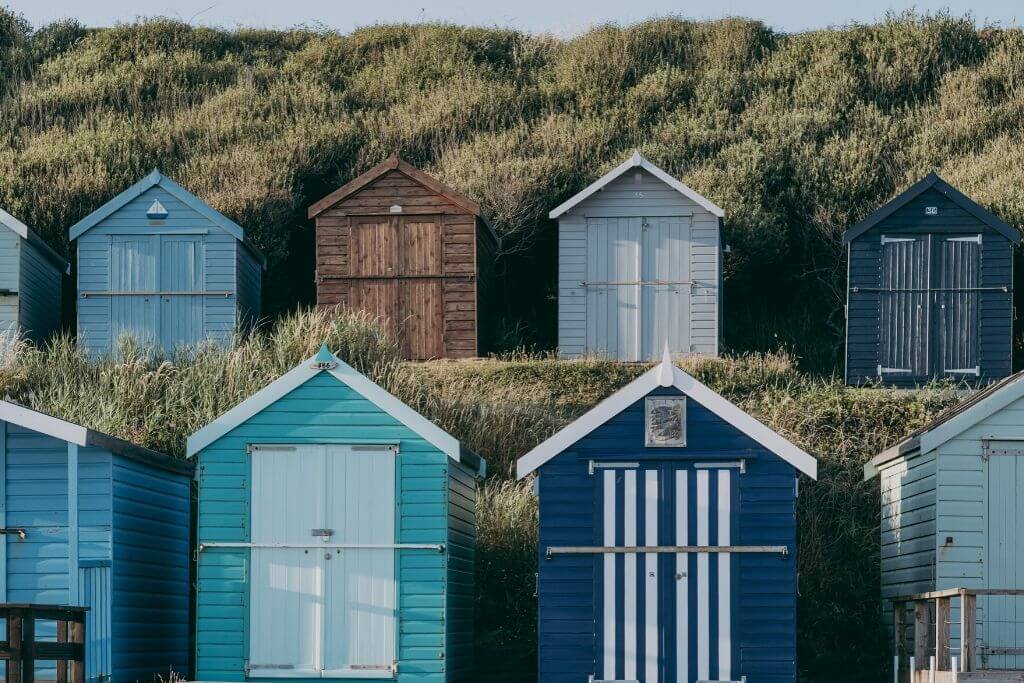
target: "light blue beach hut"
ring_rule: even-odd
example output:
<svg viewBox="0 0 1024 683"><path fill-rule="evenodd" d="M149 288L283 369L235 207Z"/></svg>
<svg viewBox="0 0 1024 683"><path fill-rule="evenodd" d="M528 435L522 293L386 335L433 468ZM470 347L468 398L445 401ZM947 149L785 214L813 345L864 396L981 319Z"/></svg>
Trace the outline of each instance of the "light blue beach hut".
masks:
<svg viewBox="0 0 1024 683"><path fill-rule="evenodd" d="M485 474L485 462L447 433L323 348L319 352L188 438L188 455L197 459L199 489L196 678L215 681L344 678L350 680L453 681L471 676L476 481Z"/></svg>
<svg viewBox="0 0 1024 683"><path fill-rule="evenodd" d="M94 357L114 351L121 336L128 334L145 344L151 344L169 351L176 347L210 341L230 345L237 325L249 325L260 315L263 257L246 239L244 229L159 172L155 171L70 228L69 239L77 243L77 306L79 343Z"/></svg>
<svg viewBox="0 0 1024 683"><path fill-rule="evenodd" d="M154 675L188 674L190 631L190 516L192 464L7 401L0 401L0 588L0 602L87 606L86 676L89 681L151 681ZM51 640L57 635L54 621L37 624L37 637ZM37 667L37 676L51 680L56 668Z"/></svg>
<svg viewBox="0 0 1024 683"><path fill-rule="evenodd" d="M0 334L21 336L40 346L61 327L63 277L69 273L69 263L22 222L0 208Z"/></svg>

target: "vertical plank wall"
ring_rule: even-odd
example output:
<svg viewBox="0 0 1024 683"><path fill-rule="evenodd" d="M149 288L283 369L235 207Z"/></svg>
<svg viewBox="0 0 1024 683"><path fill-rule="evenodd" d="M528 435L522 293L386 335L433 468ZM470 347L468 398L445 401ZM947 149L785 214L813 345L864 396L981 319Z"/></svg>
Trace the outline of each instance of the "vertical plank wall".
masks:
<svg viewBox="0 0 1024 683"><path fill-rule="evenodd" d="M188 677L190 623L189 614L190 592L189 570L190 552L190 477L146 466L123 457L114 455L112 469L113 514L112 557L112 639L116 646L113 653L113 666L120 680L154 680L155 675L168 676L172 670L183 677Z"/></svg>
<svg viewBox="0 0 1024 683"><path fill-rule="evenodd" d="M586 280L587 248L590 238L587 234L587 217L628 217L691 216L690 236L691 242L689 272L694 284L691 288L690 311L690 347L679 351L716 355L719 347L720 265L720 226L718 218L647 172L639 169L624 174L559 218L558 237L558 277L559 347L562 357L579 357L589 352L586 341L586 290L579 285ZM636 182L635 173L641 174L641 182Z"/></svg>
<svg viewBox="0 0 1024 683"><path fill-rule="evenodd" d="M206 291L227 291L233 293L227 297L202 296L203 340L208 338L222 344L230 343L235 329L237 296L236 283L237 250L241 249L236 239L211 220L197 212L157 185L149 189L88 231L77 240L78 258L77 291L108 291L112 285L110 252L112 237L120 235L149 235L148 239L158 239L161 232L196 231L202 239L204 258L204 285ZM101 296L83 298L79 295L77 299L79 342L92 357L107 354L115 348L117 341L111 327L112 304L111 297ZM152 225L145 213L157 198L169 212L169 218L160 225ZM165 304L156 301L156 316L159 326ZM152 337L159 339L159 330ZM154 253L161 251L154 247Z"/></svg>
<svg viewBox="0 0 1024 683"><path fill-rule="evenodd" d="M474 473L460 463L448 462L448 568L447 575L448 589L446 621L448 633L446 658L449 680L468 680L472 676L473 661L475 586L476 519L475 515L476 495L476 478Z"/></svg>
<svg viewBox="0 0 1024 683"><path fill-rule="evenodd" d="M26 337L37 345L41 345L60 329L62 314L62 289L64 273L36 246L29 241L21 240L21 263L19 271L20 326Z"/></svg>
<svg viewBox="0 0 1024 683"><path fill-rule="evenodd" d="M757 681L791 682L796 680L796 572L795 469L690 398L687 402L688 446L677 456L686 460L747 458L747 472L739 477L740 492L738 534L734 542L740 545L786 545L795 551L786 559L763 555L739 555L736 560L740 622L733 629L740 655L738 672L757 676ZM617 461L655 458L664 463L669 450L644 448L644 400L640 400L540 468L539 611L538 627L539 677L546 683L577 683L595 671L594 609L595 561L592 556L560 556L552 560L544 559L543 550L549 546L586 546L603 544L594 529L594 478L588 472L589 459ZM652 395L679 394L673 389L658 389Z"/></svg>
<svg viewBox="0 0 1024 683"><path fill-rule="evenodd" d="M198 542L249 540L250 474L247 443L398 443L398 543L448 544L451 525L450 490L460 485L448 481L448 457L328 373L321 373L207 447L198 456L199 499ZM453 632L446 633L447 611L464 609L450 604L446 586L448 574L464 566L465 542L451 534L455 544L444 553L418 550L398 550L398 631L399 681L450 681L444 651L450 646L456 654L454 666L461 667L459 653L465 650L457 620ZM196 677L201 680L244 681L243 665L248 655L248 550L210 548L200 552L198 568Z"/></svg>
<svg viewBox="0 0 1024 683"><path fill-rule="evenodd" d="M882 256L881 236L920 235L934 234L934 241L953 235L982 234L981 272L979 286L985 288L1013 287L1012 266L1012 245L1007 239L938 191L930 188L849 244L849 283L847 324L846 378L850 384L861 384L878 380L877 367L881 361L880 294L876 291L852 291L858 288L882 288L880 264ZM978 293L979 346L978 353L982 384L1008 375L1011 371L1012 293L995 290ZM911 387L920 383L921 377L886 376L886 383L895 386ZM924 213L926 206L938 206L939 215L931 218ZM942 280L933 272L931 279L933 287Z"/></svg>

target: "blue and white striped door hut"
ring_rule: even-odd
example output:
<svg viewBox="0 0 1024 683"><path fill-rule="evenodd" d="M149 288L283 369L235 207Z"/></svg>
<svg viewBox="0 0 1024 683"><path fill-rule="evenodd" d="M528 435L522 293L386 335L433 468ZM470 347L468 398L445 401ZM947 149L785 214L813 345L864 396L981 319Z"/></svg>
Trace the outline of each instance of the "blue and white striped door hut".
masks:
<svg viewBox="0 0 1024 683"><path fill-rule="evenodd" d="M708 681L796 681L796 500L798 475L816 478L817 466L814 458L672 364L667 352L662 362L518 460L518 477L535 476L540 505L539 630L539 672L541 681L633 681L653 683Z"/></svg>

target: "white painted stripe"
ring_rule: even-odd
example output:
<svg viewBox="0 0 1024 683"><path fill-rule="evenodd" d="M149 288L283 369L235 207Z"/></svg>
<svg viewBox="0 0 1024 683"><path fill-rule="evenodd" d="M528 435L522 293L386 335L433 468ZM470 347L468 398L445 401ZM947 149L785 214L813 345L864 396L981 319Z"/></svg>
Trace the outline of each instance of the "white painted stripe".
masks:
<svg viewBox="0 0 1024 683"><path fill-rule="evenodd" d="M677 634L676 643L677 683L688 683L689 660L688 656L689 632L688 585L688 554L682 553L676 555L676 572L678 577L676 583L676 618ZM688 474L686 470L676 470L676 544L682 546L688 545Z"/></svg>
<svg viewBox="0 0 1024 683"><path fill-rule="evenodd" d="M697 679L706 681L710 679L709 601L709 557L707 553L700 553L697 558ZM709 545L709 470L697 470L697 546Z"/></svg>
<svg viewBox="0 0 1024 683"><path fill-rule="evenodd" d="M658 669L659 650L658 587L658 554L647 553L645 557L646 563L645 596L645 680L656 681L660 680ZM658 471L649 469L645 474L645 543L654 546L659 545L658 530Z"/></svg>
<svg viewBox="0 0 1024 683"><path fill-rule="evenodd" d="M604 679L615 679L615 652L616 630L615 597L615 555L606 552L603 561L603 597L604 601L603 628L604 634L603 653ZM603 541L605 546L615 546L616 495L615 486L616 471L606 470L603 477L604 493L603 505L604 523Z"/></svg>
<svg viewBox="0 0 1024 683"><path fill-rule="evenodd" d="M719 628L718 641L719 663L719 680L731 680L731 554L721 553L717 555L718 573L718 618ZM718 482L718 545L731 545L731 470L721 470L717 472Z"/></svg>
<svg viewBox="0 0 1024 683"><path fill-rule="evenodd" d="M626 680L635 680L637 676L637 557L635 553L624 554L624 570L623 574L624 590L623 641L624 676ZM637 483L635 470L629 470L624 473L624 546L637 546Z"/></svg>

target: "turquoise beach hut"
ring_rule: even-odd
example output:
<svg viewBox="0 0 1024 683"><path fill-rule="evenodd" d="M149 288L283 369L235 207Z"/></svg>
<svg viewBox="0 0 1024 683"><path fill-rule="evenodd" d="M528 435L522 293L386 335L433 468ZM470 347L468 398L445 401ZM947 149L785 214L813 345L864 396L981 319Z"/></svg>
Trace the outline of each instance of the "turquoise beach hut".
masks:
<svg viewBox="0 0 1024 683"><path fill-rule="evenodd" d="M485 462L434 424L323 348L319 352L188 438L188 456L198 459L198 553L196 679L212 681L343 678L347 680L460 681L471 676L476 481L485 475Z"/></svg>

